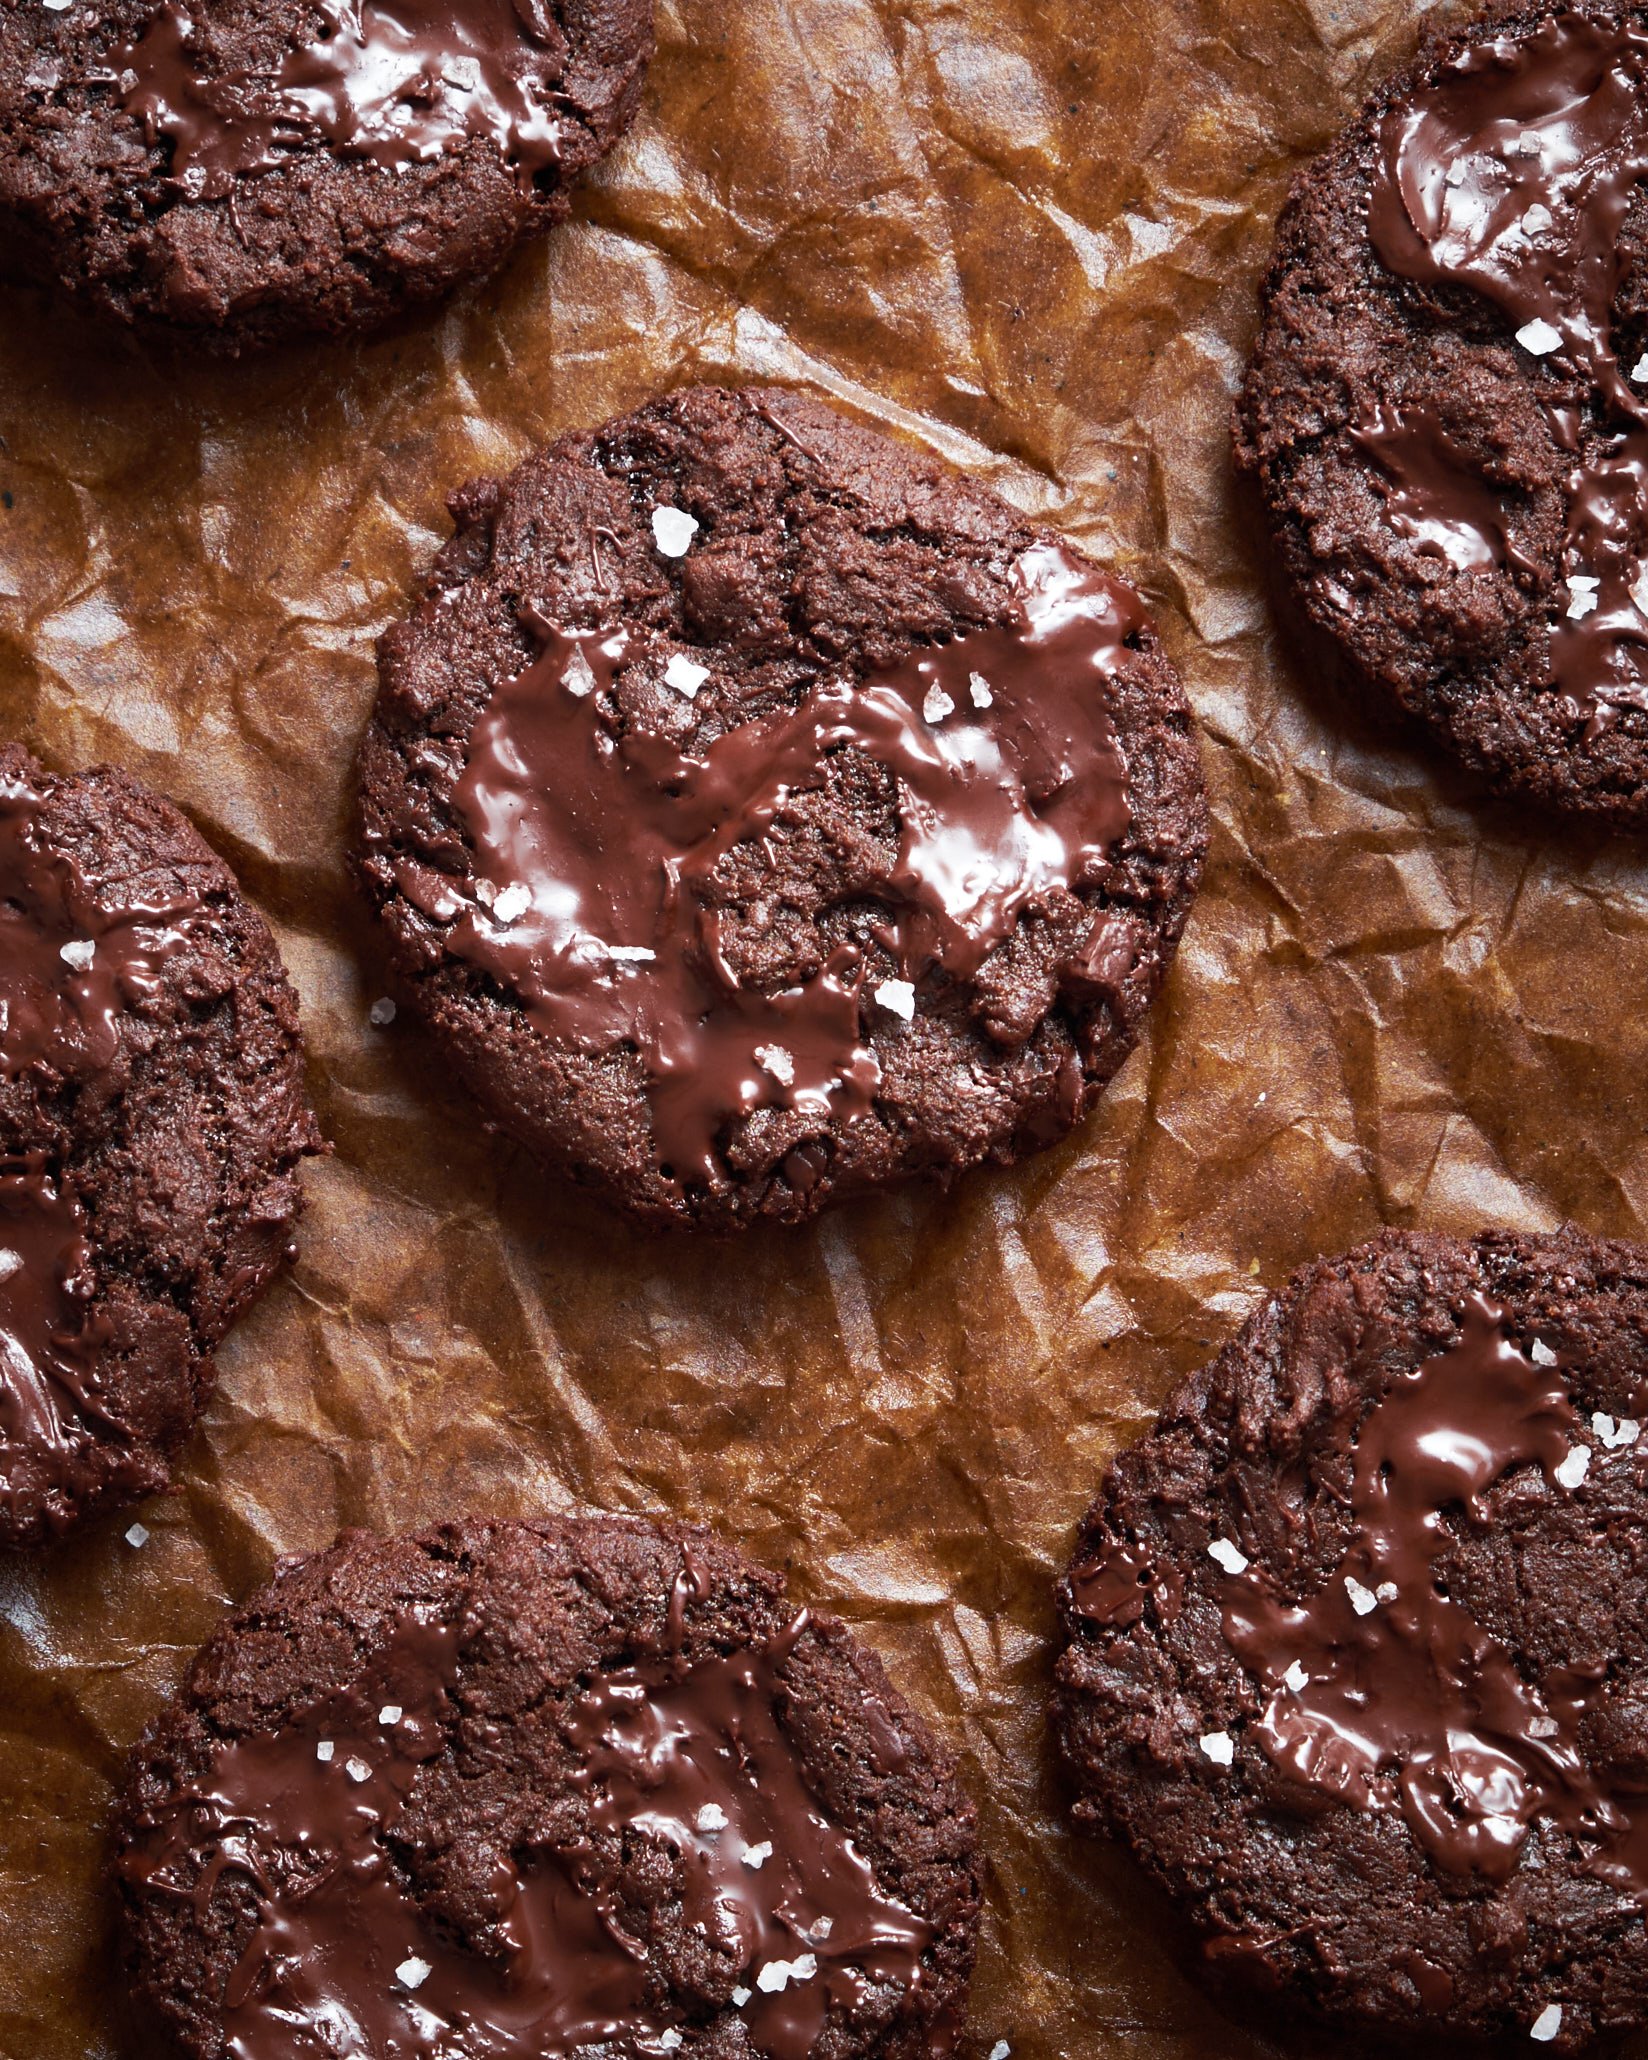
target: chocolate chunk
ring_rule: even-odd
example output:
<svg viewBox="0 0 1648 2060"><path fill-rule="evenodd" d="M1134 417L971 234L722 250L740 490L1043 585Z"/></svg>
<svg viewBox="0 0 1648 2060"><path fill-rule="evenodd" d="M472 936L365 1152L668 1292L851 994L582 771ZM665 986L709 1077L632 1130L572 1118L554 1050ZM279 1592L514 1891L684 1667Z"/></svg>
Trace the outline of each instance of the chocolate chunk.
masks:
<svg viewBox="0 0 1648 2060"><path fill-rule="evenodd" d="M696 389L538 454L506 481L457 496L458 531L418 612L383 641L379 710L363 751L360 873L390 928L399 971L463 1077L507 1128L641 1217L726 1229L764 1215L798 1220L834 1198L912 1173L1013 1156L1066 1134L1128 1051L1176 944L1200 870L1206 832L1196 747L1182 693L1132 590L975 487L796 396Z"/></svg>

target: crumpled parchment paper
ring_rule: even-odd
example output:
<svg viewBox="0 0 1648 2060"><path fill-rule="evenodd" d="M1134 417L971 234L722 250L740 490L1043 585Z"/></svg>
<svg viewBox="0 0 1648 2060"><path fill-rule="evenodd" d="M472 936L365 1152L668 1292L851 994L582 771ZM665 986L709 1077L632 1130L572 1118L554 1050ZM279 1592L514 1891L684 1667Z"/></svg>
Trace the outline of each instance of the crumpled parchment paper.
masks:
<svg viewBox="0 0 1648 2060"><path fill-rule="evenodd" d="M1643 1235L1648 1208L1648 877L1641 854L1495 810L1279 641L1227 459L1226 411L1254 323L1254 289L1288 175L1418 36L1423 9L1373 0L660 0L660 45L642 120L557 234L484 290L399 338L234 367L184 369L24 293L0 303L0 708L4 729L63 765L113 758L182 802L274 921L303 1002L318 1106L337 1156L309 1168L301 1262L220 1353L221 1388L135 1550L111 1521L45 1559L0 1566L0 2057L96 2060L130 2054L99 1876L102 1820L127 1749L224 1607L345 1524L414 1527L466 1509L521 1513L584 1504L709 1520L859 1625L963 1758L989 1855L989 1913L974 2001L978 2053L1169 2060L1288 2051L1219 2015L1178 1968L1161 1914L1122 1858L1065 1831L1042 1727L1053 1577L1107 1457L1298 1262L1394 1223L1466 1232L1486 1223ZM383 976L340 864L354 748L374 691L372 648L447 533L444 492L545 439L692 378L792 382L934 448L1118 564L1149 594L1201 718L1216 825L1207 884L1146 1040L1077 1138L1041 1159L723 1246L640 1239L482 1133L411 1023L368 1025Z"/></svg>

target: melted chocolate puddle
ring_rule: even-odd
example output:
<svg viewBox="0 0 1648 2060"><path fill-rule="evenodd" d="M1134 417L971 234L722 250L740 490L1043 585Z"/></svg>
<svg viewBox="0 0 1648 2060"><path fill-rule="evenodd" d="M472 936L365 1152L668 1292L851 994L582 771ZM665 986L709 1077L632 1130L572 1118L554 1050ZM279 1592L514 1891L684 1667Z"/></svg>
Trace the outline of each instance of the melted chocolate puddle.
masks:
<svg viewBox="0 0 1648 2060"><path fill-rule="evenodd" d="M272 72L215 74L203 69L192 49L194 29L187 5L167 0L138 39L113 53L113 74L126 109L141 121L151 145L164 138L173 144L171 174L192 198L219 199L230 192L236 179L272 169L301 147L319 142L392 171L433 159L470 137L494 142L525 183L558 161L561 126L558 116L539 100L534 73L559 33L552 19L540 20L527 0L318 0L326 28L313 42L289 52Z"/></svg>
<svg viewBox="0 0 1648 2060"><path fill-rule="evenodd" d="M1565 395L1541 402L1560 449L1575 452L1562 568L1567 590L1550 634L1553 676L1592 736L1608 726L1620 706L1648 707L1648 409L1617 361L1612 338L1612 305L1619 282L1618 238L1636 185L1648 172L1648 34L1566 13L1527 37L1497 37L1471 47L1450 63L1436 84L1387 116L1370 194L1369 227L1375 251L1388 270L1428 286L1468 286L1501 309L1523 346L1589 386L1609 430L1589 456L1580 455L1579 414ZM1460 570L1515 563L1491 486L1461 482L1457 460L1435 422L1412 417L1394 438L1387 423L1363 432L1395 486L1391 499L1393 527L1439 547Z"/></svg>
<svg viewBox="0 0 1648 2060"><path fill-rule="evenodd" d="M37 832L44 796L20 779L0 780L0 1076L9 1081L31 1072L50 1088L95 1077L117 1057L120 1013L148 994L198 903L131 898L113 911L100 905L68 860L45 849ZM0 1158L0 1506L22 1523L68 1521L101 1413L98 1361L111 1335L105 1318L92 1306L94 1285L81 1205L40 1153Z"/></svg>
<svg viewBox="0 0 1648 2060"><path fill-rule="evenodd" d="M313 2045L391 2060L544 2060L595 2043L662 2058L693 2024L648 1960L644 1915L595 1882L591 1831L668 1849L683 1918L719 1966L754 2050L778 2060L807 2060L834 2005L851 2009L870 1990L916 1992L931 1927L880 1893L869 1865L812 1798L777 1715L784 1662L808 1623L805 1612L768 1644L687 1666L673 1653L652 1653L601 1679L554 1720L578 1761L587 1827L563 1845L498 1862L499 1951L491 1958L460 1947L424 1924L393 1862L398 1823L422 1767L457 1720L458 1636L453 1625L403 1620L361 1684L332 1695L281 1731L219 1745L204 1778L163 1812L120 1864L133 1885L191 1897L202 1911L225 1872L248 1876L258 1895L258 1922L227 1985L227 2048L241 2060L282 2060ZM949 2051L954 2027L937 2026L931 2050ZM185 1857L206 1846L206 1867L191 1879Z"/></svg>
<svg viewBox="0 0 1648 2060"><path fill-rule="evenodd" d="M1225 1638L1269 1694L1263 1713L1240 1734L1298 1782L1365 1812L1398 1808L1432 1863L1449 1874L1503 1881L1515 1870L1531 1822L1547 1818L1595 1849L1590 1869L1648 1906L1648 1815L1607 1790L1586 1762L1585 1719L1606 1683L1569 1668L1526 1681L1511 1657L1446 1590L1442 1572L1452 1525L1488 1521L1482 1498L1508 1471L1539 1466L1562 1494L1583 1441L1559 1364L1539 1365L1508 1340L1502 1311L1478 1297L1467 1309L1461 1343L1398 1380L1364 1420L1355 1449L1351 1543L1330 1581L1307 1601L1284 1600L1256 1567L1221 1582Z"/></svg>
<svg viewBox="0 0 1648 2060"><path fill-rule="evenodd" d="M1134 593L1056 544L1037 544L1019 562L1012 620L918 652L897 668L862 680L821 679L796 708L732 728L694 756L659 734L613 724L610 689L627 664L662 662L634 654L626 633L534 624L542 655L494 694L475 729L457 801L474 851L475 899L424 867L402 864L400 887L432 918L452 924L447 947L508 986L547 1033L590 1053L633 1047L646 1068L658 1159L677 1181L713 1184L720 1129L763 1105L842 1117L869 1109L881 1072L862 1025L885 991L866 993L859 950L844 945L806 981L773 995L739 986L726 965L704 890L724 854L781 826L791 795L818 786L828 754L856 749L897 781L902 842L890 874L863 890L888 910L878 933L911 983L933 968L965 980L1049 891L1070 888L1107 853L1130 821L1126 769L1104 692L1146 619Z"/></svg>

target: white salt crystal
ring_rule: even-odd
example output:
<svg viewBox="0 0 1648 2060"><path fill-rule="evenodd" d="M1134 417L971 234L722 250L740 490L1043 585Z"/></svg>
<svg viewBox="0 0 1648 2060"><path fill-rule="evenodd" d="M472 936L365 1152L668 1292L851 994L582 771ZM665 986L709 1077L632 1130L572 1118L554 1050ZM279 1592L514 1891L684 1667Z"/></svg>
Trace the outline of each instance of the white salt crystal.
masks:
<svg viewBox="0 0 1648 2060"><path fill-rule="evenodd" d="M1559 1484L1568 1489L1576 1489L1584 1479L1588 1470L1591 1455L1589 1447L1575 1444L1555 1470L1555 1478Z"/></svg>
<svg viewBox="0 0 1648 2060"><path fill-rule="evenodd" d="M371 1779L372 1769L368 1762L353 1756L346 1761L346 1771L352 1780L359 1784Z"/></svg>
<svg viewBox="0 0 1648 2060"><path fill-rule="evenodd" d="M1532 1344L1529 1355L1535 1365L1545 1368L1555 1367L1558 1362L1556 1353L1541 1341L1536 1339Z"/></svg>
<svg viewBox="0 0 1648 2060"><path fill-rule="evenodd" d="M1233 1542L1220 1538L1214 1538L1207 1547L1208 1555L1234 1576L1247 1571L1250 1561Z"/></svg>
<svg viewBox="0 0 1648 2060"><path fill-rule="evenodd" d="M71 941L61 946L60 953L61 959L74 969L83 971L90 967L95 953L95 944L91 941Z"/></svg>
<svg viewBox="0 0 1648 2060"><path fill-rule="evenodd" d="M398 1983L407 1990L417 1990L433 1971L431 1964L414 1954L405 1960L395 1969L395 1977Z"/></svg>
<svg viewBox="0 0 1648 2060"><path fill-rule="evenodd" d="M693 699L705 680L709 677L709 669L691 660L681 653L675 653L669 660L664 673L665 682L689 700Z"/></svg>
<svg viewBox="0 0 1648 2060"><path fill-rule="evenodd" d="M930 724L938 724L953 711L955 703L943 688L934 683L928 690L922 705L923 719Z"/></svg>
<svg viewBox="0 0 1648 2060"><path fill-rule="evenodd" d="M511 924L531 906L531 891L525 884L517 882L506 887L497 894L492 910L494 920L501 925Z"/></svg>
<svg viewBox="0 0 1648 2060"><path fill-rule="evenodd" d="M1562 2020L1562 2006L1556 2002L1546 2006L1530 2026L1529 2035L1532 2040L1539 2042L1551 2042L1558 2036Z"/></svg>
<svg viewBox="0 0 1648 2060"><path fill-rule="evenodd" d="M908 1021L913 1021L915 1010L915 992L912 982L894 979L880 982L875 991L875 998L882 1007Z"/></svg>
<svg viewBox="0 0 1648 2060"><path fill-rule="evenodd" d="M1359 1616L1364 1616L1370 1613L1376 1608L1378 1599L1375 1593L1356 1581L1354 1577L1345 1576L1344 1583L1354 1611Z"/></svg>
<svg viewBox="0 0 1648 2060"><path fill-rule="evenodd" d="M769 1841L764 1841L757 1845L744 1847L741 1856L744 1865L758 1871L772 1854L774 1845Z"/></svg>
<svg viewBox="0 0 1648 2060"><path fill-rule="evenodd" d="M981 674L975 671L970 675L969 686L970 697L974 706L981 710L987 709L993 704L993 693L989 684Z"/></svg>
<svg viewBox="0 0 1648 2060"><path fill-rule="evenodd" d="M685 511L668 505L659 505L653 509L651 520L657 548L663 555L673 558L683 557L691 547L692 540L700 525L695 518Z"/></svg>
<svg viewBox="0 0 1648 2060"><path fill-rule="evenodd" d="M335 1751L335 1743L327 1738L317 1742L316 1751L317 1760L323 1763L328 1763L333 1759Z"/></svg>
<svg viewBox="0 0 1648 2060"><path fill-rule="evenodd" d="M1283 1677L1284 1683L1294 1694L1302 1693L1308 1683L1308 1674L1300 1661L1296 1660L1290 1664Z"/></svg>
<svg viewBox="0 0 1648 2060"><path fill-rule="evenodd" d="M20 1254L9 1248L0 1248L0 1281L7 1279L22 1269L24 1262Z"/></svg>
<svg viewBox="0 0 1648 2060"><path fill-rule="evenodd" d="M124 1534L126 1542L135 1549L141 1549L148 1541L151 1534L141 1522L134 1522Z"/></svg>
<svg viewBox="0 0 1648 2060"><path fill-rule="evenodd" d="M695 1820L696 1828L701 1832L717 1832L726 1828L728 1821L726 1810L717 1804L709 1803L701 1808Z"/></svg>
<svg viewBox="0 0 1648 2060"><path fill-rule="evenodd" d="M1199 1740L1200 1748L1204 1755L1216 1764L1227 1767L1234 1762L1234 1743L1229 1734L1223 1731L1214 1731L1202 1736Z"/></svg>
<svg viewBox="0 0 1648 2060"><path fill-rule="evenodd" d="M392 998L385 996L373 1002L368 1012L368 1020L375 1027L386 1027L394 1021L397 1013L397 1005Z"/></svg>
<svg viewBox="0 0 1648 2060"><path fill-rule="evenodd" d="M596 684L595 674L581 645L574 645L563 672L563 681L569 692L576 698L585 698L593 691Z"/></svg>
<svg viewBox="0 0 1648 2060"><path fill-rule="evenodd" d="M1561 333L1541 318L1536 317L1516 332L1516 339L1530 354L1542 356L1558 348L1562 341Z"/></svg>
<svg viewBox="0 0 1648 2060"><path fill-rule="evenodd" d="M404 1713L402 1706L387 1703L380 1709L378 1718L380 1725L391 1728L400 1723Z"/></svg>
<svg viewBox="0 0 1648 2060"><path fill-rule="evenodd" d="M788 1085L793 1082L795 1075L795 1063L790 1053L781 1046L774 1044L756 1048L754 1055L759 1065L781 1084Z"/></svg>

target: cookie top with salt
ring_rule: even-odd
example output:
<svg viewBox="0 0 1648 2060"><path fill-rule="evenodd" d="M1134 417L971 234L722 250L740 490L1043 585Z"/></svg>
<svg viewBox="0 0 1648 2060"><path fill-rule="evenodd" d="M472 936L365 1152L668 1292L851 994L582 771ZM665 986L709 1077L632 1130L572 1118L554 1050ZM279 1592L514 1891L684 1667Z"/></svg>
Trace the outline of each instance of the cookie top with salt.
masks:
<svg viewBox="0 0 1648 2060"><path fill-rule="evenodd" d="M295 1003L265 923L243 900L233 878L177 810L124 776L107 770L59 779L14 746L0 752L0 1546L36 1543L64 1532L94 1508L130 1500L166 1483L166 1461L210 1391L205 1355L285 1260L300 1202L295 1165L319 1143L304 1095Z"/></svg>
<svg viewBox="0 0 1648 2060"><path fill-rule="evenodd" d="M1638 1927L1648 1909L1648 1811L1643 1804L1648 1668L1648 1577L1635 1541L1648 1507L1648 1250L1578 1237L1444 1239L1391 1232L1356 1252L1310 1265L1166 1406L1156 1430L1114 1462L1059 1593L1065 1632L1054 1711L1082 1822L1117 1833L1194 1920L1210 1973L1385 2032L1530 2037L1570 2052L1598 2033L1648 2022L1648 1974L1617 1950L1616 1924Z"/></svg>
<svg viewBox="0 0 1648 2060"><path fill-rule="evenodd" d="M1206 842L1197 748L1177 680L1132 590L964 479L795 395L696 389L552 448L453 501L460 528L419 611L384 640L378 712L363 754L361 873L394 938L401 972L465 1078L508 1128L642 1217L725 1228L765 1215L799 1219L836 1195L1049 1143L1074 1123L1129 1048L1183 926Z"/></svg>
<svg viewBox="0 0 1648 2060"><path fill-rule="evenodd" d="M367 2050L419 2060L458 2050L476 2060L545 2060L590 2049L767 2056L925 2056L952 2047L965 1999L978 1907L973 1817L948 1765L878 1666L834 1619L785 1604L781 1582L704 1534L598 1517L535 1525L468 1522L414 1541L349 1534L329 1553L295 1565L218 1632L139 1751L118 1827L117 1877L137 1983L191 2055L269 2060L349 2022Z"/></svg>
<svg viewBox="0 0 1648 2060"><path fill-rule="evenodd" d="M1603 4L1573 12L1505 6L1429 42L1414 65L1384 85L1338 142L1299 179L1279 226L1258 342L1238 409L1237 459L1259 481L1287 588L1366 680L1420 718L1490 786L1628 828L1648 827L1648 218L1648 10Z"/></svg>

